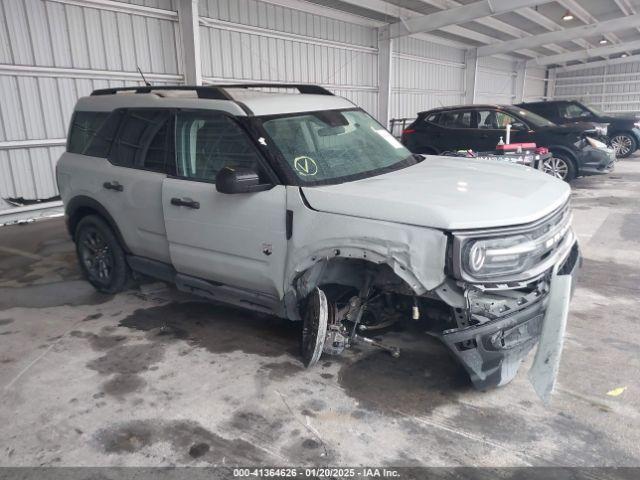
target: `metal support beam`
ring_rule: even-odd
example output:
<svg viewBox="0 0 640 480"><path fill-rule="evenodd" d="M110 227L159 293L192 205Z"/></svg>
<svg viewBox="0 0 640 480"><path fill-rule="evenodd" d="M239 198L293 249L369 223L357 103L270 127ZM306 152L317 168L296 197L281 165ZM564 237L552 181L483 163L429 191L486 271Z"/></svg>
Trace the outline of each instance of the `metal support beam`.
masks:
<svg viewBox="0 0 640 480"><path fill-rule="evenodd" d="M527 65L543 65L562 64L571 61L585 61L590 58L615 54L631 50L640 49L640 40L630 42L593 48L591 49L555 55L540 57L527 61Z"/></svg>
<svg viewBox="0 0 640 480"><path fill-rule="evenodd" d="M387 22L377 20L346 12L346 11L324 5L318 4L305 0L261 0L262 3L266 3L300 11L350 23L371 27L377 27L384 26ZM239 3L238 0L231 0L235 3ZM366 7L366 5L361 6Z"/></svg>
<svg viewBox="0 0 640 480"><path fill-rule="evenodd" d="M496 17L488 17L475 20L479 24L509 35L515 38L521 38L529 35L526 31L514 26L510 23L502 20ZM461 6L464 4L456 0L419 0L421 3L428 4L443 10ZM553 44L550 44L544 47L556 53L562 53L568 51L567 49ZM513 12L518 14L518 11Z"/></svg>
<svg viewBox="0 0 640 480"><path fill-rule="evenodd" d="M465 51L465 104L471 104L475 103L476 91L476 81L478 66L477 53L477 49L470 49Z"/></svg>
<svg viewBox="0 0 640 480"><path fill-rule="evenodd" d="M514 103L519 103L523 101L525 96L526 76L526 71L527 67L525 61L516 61L516 74L514 84Z"/></svg>
<svg viewBox="0 0 640 480"><path fill-rule="evenodd" d="M580 64L568 66L560 67L551 70L551 71L562 72L572 71L576 71L598 67L605 65L614 65L619 64L634 63L640 61L640 55L633 55L623 58L621 57L612 59L589 62L584 64Z"/></svg>
<svg viewBox="0 0 640 480"><path fill-rule="evenodd" d="M547 70L548 76L548 80L546 86L545 97L549 99L550 98L554 98L555 96L557 77L557 73L556 69Z"/></svg>
<svg viewBox="0 0 640 480"><path fill-rule="evenodd" d="M528 8L521 9L514 12L515 13L531 22L535 23L549 31L556 31L563 30L564 27L560 25L553 20L543 15L533 8L527 7ZM575 39L571 42L583 48L590 48L592 45L584 39Z"/></svg>
<svg viewBox="0 0 640 480"><path fill-rule="evenodd" d="M32 66L24 65L0 64L0 76L8 75L11 76L15 75L22 76L68 78L76 79L81 78L86 79L125 80L141 82L141 78L139 72L127 72L111 70L98 70L69 68ZM144 72L145 78L150 81L155 81L173 83L180 83L183 79L182 75L174 74L164 74L148 73Z"/></svg>
<svg viewBox="0 0 640 480"><path fill-rule="evenodd" d="M198 0L179 0L178 7L182 60L182 64L184 73L185 83L189 85L202 85L202 79L200 49L199 30Z"/></svg>
<svg viewBox="0 0 640 480"><path fill-rule="evenodd" d="M145 16L153 18L164 19L173 21L177 21L177 13L174 11L134 4L128 4L121 1L107 0L50 0L62 4L93 8L113 12L120 12L129 14Z"/></svg>
<svg viewBox="0 0 640 480"><path fill-rule="evenodd" d="M581 21L586 24L594 24L598 23L598 19L592 15L581 5L575 0L557 0L560 5L571 12L573 15ZM614 43L620 43L620 40L615 33L605 33L604 36L609 42Z"/></svg>
<svg viewBox="0 0 640 480"><path fill-rule="evenodd" d="M377 119L385 128L389 128L390 112L391 82L392 60L392 41L389 35L389 26L388 25L378 28L378 110Z"/></svg>
<svg viewBox="0 0 640 480"><path fill-rule="evenodd" d="M398 6L383 0L340 0L344 3L366 8L382 14L392 23L399 22L401 18L412 18L420 14L414 10ZM483 44L490 44L495 43L496 38L458 25L451 25L438 29L441 31L452 35ZM438 44L457 47L458 48L469 48L469 43L462 40L455 40L438 36L433 34L423 33L413 34L412 37ZM523 50L518 53L532 58L540 55L532 51Z"/></svg>
<svg viewBox="0 0 640 480"><path fill-rule="evenodd" d="M636 14L607 21L577 27L560 31L550 32L502 42L491 45L478 47L478 57L486 56L501 53L508 53L525 48L534 48L552 43L587 37L615 31L634 28L640 26L640 14Z"/></svg>
<svg viewBox="0 0 640 480"><path fill-rule="evenodd" d="M428 15L421 15L402 20L391 25L390 33L392 38L395 38L417 33L433 31L445 26L462 24L476 19L508 12L521 8L535 5L545 2L542 0L481 0L470 4L436 12Z"/></svg>

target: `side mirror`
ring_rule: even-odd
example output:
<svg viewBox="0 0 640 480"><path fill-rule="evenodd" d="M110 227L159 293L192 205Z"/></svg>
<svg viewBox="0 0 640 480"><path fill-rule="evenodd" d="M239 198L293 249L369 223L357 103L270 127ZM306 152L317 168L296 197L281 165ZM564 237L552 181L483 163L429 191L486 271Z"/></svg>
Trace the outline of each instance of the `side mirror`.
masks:
<svg viewBox="0 0 640 480"><path fill-rule="evenodd" d="M523 123L519 122L514 122L512 125L512 129L517 130L526 130L527 128Z"/></svg>
<svg viewBox="0 0 640 480"><path fill-rule="evenodd" d="M226 166L216 174L216 188L218 192L228 194L247 193L258 192L268 190L274 185L261 183L258 173L251 169L244 167Z"/></svg>

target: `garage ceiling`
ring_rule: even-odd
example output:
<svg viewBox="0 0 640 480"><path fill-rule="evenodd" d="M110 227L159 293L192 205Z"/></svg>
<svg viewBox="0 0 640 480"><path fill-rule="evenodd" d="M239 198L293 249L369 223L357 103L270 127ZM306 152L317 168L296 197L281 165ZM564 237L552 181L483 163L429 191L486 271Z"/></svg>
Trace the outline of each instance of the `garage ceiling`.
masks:
<svg viewBox="0 0 640 480"><path fill-rule="evenodd" d="M308 2L359 16L379 25L395 23L402 34L410 33L418 37L438 38L442 42L470 48L479 48L479 56L509 53L533 64L546 65L573 65L587 62L600 61L640 54L640 0L565 0L528 2L521 0L495 0L481 2L477 0L308 0ZM497 13L490 16L481 14L473 19L461 17L476 7L484 7ZM413 30L408 26L419 23L438 27ZM442 25L441 18L451 12L450 24ZM527 47L522 46L523 42L509 43L522 38L529 40ZM568 11L574 17L570 21L562 20ZM551 32L564 32L568 35L547 35ZM546 36L537 41L539 35ZM523 4L522 8L512 9Z"/></svg>

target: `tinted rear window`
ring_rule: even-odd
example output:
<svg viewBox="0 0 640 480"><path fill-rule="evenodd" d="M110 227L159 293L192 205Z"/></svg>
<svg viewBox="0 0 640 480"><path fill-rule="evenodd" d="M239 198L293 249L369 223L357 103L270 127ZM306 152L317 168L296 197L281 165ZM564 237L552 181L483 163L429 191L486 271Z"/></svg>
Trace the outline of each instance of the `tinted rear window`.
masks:
<svg viewBox="0 0 640 480"><path fill-rule="evenodd" d="M73 118L68 141L67 150L72 153L84 154L85 150L96 134L98 130L102 125L108 116L109 112L76 112Z"/></svg>
<svg viewBox="0 0 640 480"><path fill-rule="evenodd" d="M112 111L100 127L85 149L84 154L90 156L106 158L108 157L115 137L118 131L119 126L124 115L124 111Z"/></svg>
<svg viewBox="0 0 640 480"><path fill-rule="evenodd" d="M115 164L121 166L163 171L167 152L170 148L167 141L170 134L168 123L172 115L168 110L143 109L139 110L130 109L126 111L117 137L110 152L110 161Z"/></svg>

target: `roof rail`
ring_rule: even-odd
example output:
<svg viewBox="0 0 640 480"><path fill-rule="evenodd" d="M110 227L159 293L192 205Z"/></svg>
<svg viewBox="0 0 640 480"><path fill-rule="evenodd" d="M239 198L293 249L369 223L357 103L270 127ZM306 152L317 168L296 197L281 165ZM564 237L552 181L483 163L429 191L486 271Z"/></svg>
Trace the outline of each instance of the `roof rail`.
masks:
<svg viewBox="0 0 640 480"><path fill-rule="evenodd" d="M232 88L264 88L297 89L302 94L334 95L334 94L322 86L311 84L295 84L273 83L247 83L243 84L220 84L212 85L212 87L223 88L221 89Z"/></svg>
<svg viewBox="0 0 640 480"><path fill-rule="evenodd" d="M187 86L183 85L167 86L145 86L129 87L111 88L94 90L90 96L111 95L128 91L142 94L151 93L152 91L175 90L193 91L197 93L198 98L228 100L234 100L225 89L230 88L289 88L296 89L302 94L334 95L330 91L318 85L300 84L262 83L250 83L246 84L234 84L199 86Z"/></svg>
<svg viewBox="0 0 640 480"><path fill-rule="evenodd" d="M177 85L173 86L147 86L129 87L111 88L94 90L90 96L111 95L119 93L129 91L139 94L151 93L152 91L175 90L193 91L197 93L198 98L229 100L233 100L224 90L209 86L194 86Z"/></svg>

